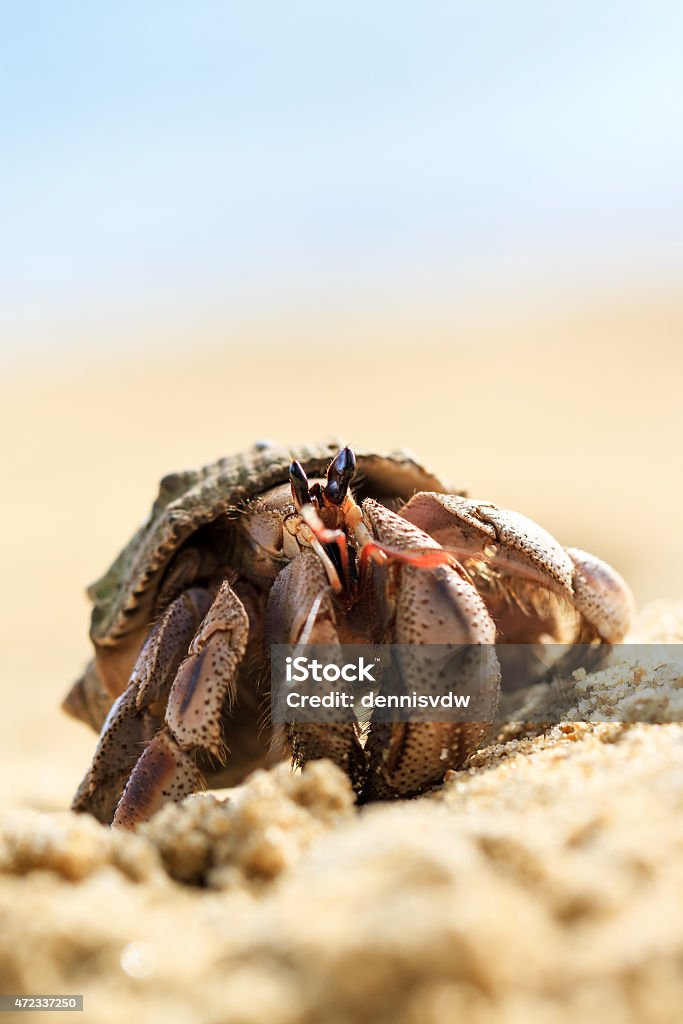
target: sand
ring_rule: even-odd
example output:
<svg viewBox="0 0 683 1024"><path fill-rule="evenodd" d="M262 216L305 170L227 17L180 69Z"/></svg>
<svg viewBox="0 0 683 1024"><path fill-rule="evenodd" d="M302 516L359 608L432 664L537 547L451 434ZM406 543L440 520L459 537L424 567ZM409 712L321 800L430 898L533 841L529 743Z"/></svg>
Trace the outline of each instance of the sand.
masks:
<svg viewBox="0 0 683 1024"><path fill-rule="evenodd" d="M369 325L363 315L265 323L210 340L181 339L174 351L149 348L141 337L139 358L98 353L108 325L94 324L91 354L69 364L60 358L4 372L0 385L0 426L4 439L0 616L0 992L83 992L86 1020L172 1022L427 1022L679 1021L683 998L682 849L683 737L679 726L654 724L640 707L627 725L556 725L544 732L510 725L437 793L411 802L355 810L346 780L325 763L293 777L287 768L255 777L225 802L226 794L200 796L162 812L139 836L119 836L65 810L94 750L95 735L59 711L60 700L88 657L86 584L101 573L146 513L162 473L207 462L265 436L287 441L336 434L363 445L411 447L460 487L532 515L567 544L582 546L610 560L630 580L642 610L636 639L683 641L683 609L669 599L681 598L680 347L683 313L679 298L524 317L502 308L495 324L400 319ZM582 679L576 693L599 713L619 699L619 668ZM677 700L676 679L667 679L666 702ZM541 717L543 693L527 696Z"/></svg>
<svg viewBox="0 0 683 1024"><path fill-rule="evenodd" d="M439 1024L464 1018L476 1022L634 1021L643 1024L679 1021L683 995L683 726L676 725L562 722L542 732L511 723L460 772L451 772L442 787L416 800L356 809L346 778L327 760L295 774L285 765L256 774L231 793L201 794L164 809L135 835L111 832L86 816L21 810L0 812L0 991L84 993L86 1019L291 1024L364 1021ZM662 605L641 617L638 636L672 640L683 635L683 606ZM617 658L591 676L577 675L583 693L612 694L627 678ZM645 690L658 700L657 666L640 677ZM675 697L670 678L662 688Z"/></svg>

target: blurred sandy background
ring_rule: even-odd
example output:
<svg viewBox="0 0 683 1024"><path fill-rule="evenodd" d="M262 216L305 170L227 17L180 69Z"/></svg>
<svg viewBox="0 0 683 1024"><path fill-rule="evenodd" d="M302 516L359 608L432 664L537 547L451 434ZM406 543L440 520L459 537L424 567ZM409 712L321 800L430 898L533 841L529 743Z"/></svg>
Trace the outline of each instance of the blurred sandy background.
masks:
<svg viewBox="0 0 683 1024"><path fill-rule="evenodd" d="M630 579L639 601L683 596L681 444L683 173L681 11L675 4L573 5L560 14L533 3L467 12L458 5L426 5L418 22L392 5L350 6L332 15L308 4L180 8L155 3L108 12L78 3L60 9L30 4L7 15L1 54L9 84L3 92L1 310L2 529L0 803L57 808L66 805L92 753L94 736L59 712L59 701L88 654L85 585L104 570L148 510L161 474L212 460L265 436L289 442L337 433L352 445L412 448L460 487L535 517L565 542L603 555Z"/></svg>

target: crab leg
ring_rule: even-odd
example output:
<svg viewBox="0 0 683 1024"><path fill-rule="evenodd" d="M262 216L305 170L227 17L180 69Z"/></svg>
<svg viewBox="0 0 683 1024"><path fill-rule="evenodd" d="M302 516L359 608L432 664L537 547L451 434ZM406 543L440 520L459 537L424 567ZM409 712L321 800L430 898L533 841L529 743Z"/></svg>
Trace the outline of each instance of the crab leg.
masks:
<svg viewBox="0 0 683 1024"><path fill-rule="evenodd" d="M201 620L211 603L210 593L202 588L193 588L180 596L171 604L151 631L135 663L128 687L114 702L105 720L91 766L77 792L72 805L72 810L89 812L106 824L111 822L126 781L143 748L152 738L161 724L165 705L176 673Z"/></svg>
<svg viewBox="0 0 683 1024"><path fill-rule="evenodd" d="M596 556L575 548L567 548L566 552L573 562L572 585L575 606L589 623L596 628L602 639L609 643L617 643L622 640L630 628L635 612L635 606L632 593L628 585L620 574L610 566Z"/></svg>
<svg viewBox="0 0 683 1024"><path fill-rule="evenodd" d="M277 577L269 597L266 615L266 644L317 644L338 647L339 643L329 582L323 565L313 551L303 551ZM365 757L358 737L354 714L350 710L347 721L335 722L294 722L285 726L286 738L295 764L302 764L315 758L328 757L341 767L349 776L356 789L361 785L365 772Z"/></svg>
<svg viewBox="0 0 683 1024"><path fill-rule="evenodd" d="M375 501L368 499L363 503L363 512L372 532L384 549L411 554L409 558L389 559L388 565L373 568L374 587L370 587L377 617L383 626L383 639L397 644L414 645L434 644L441 645L471 644L488 645L480 654L486 670L475 696L478 721L425 723L421 722L387 723L372 721L365 750L368 758L368 773L361 799L372 800L415 794L440 781L447 769L459 766L480 742L494 716L499 694L500 672L494 649L495 627L481 598L468 578L456 565L444 563L440 546L430 536ZM420 683L421 679L410 675L419 670L419 658L416 664L407 663L404 679L407 689ZM416 553L425 552L425 566L421 565Z"/></svg>
<svg viewBox="0 0 683 1024"><path fill-rule="evenodd" d="M143 747L152 739L161 721L147 709L141 712L136 705L137 683L132 683L114 702L105 721L92 762L73 799L71 809L76 812L88 812L105 825L111 822L128 777Z"/></svg>
<svg viewBox="0 0 683 1024"><path fill-rule="evenodd" d="M468 566L471 560L476 573L478 566L504 580L514 581L512 596L518 587L520 593L538 591L539 587L569 601L580 615L581 621L575 640L599 639L607 643L619 643L628 630L633 613L633 599L629 587L617 572L598 558L576 549L565 549L544 529L524 515L486 503L434 492L419 492L402 508L401 516L422 529Z"/></svg>
<svg viewBox="0 0 683 1024"><path fill-rule="evenodd" d="M246 649L248 634L248 617L243 605L226 579L220 586L212 604L191 641L188 654L179 665L169 692L162 726L136 762L118 805L113 822L114 826L132 829L166 802L179 800L202 787L205 781L195 759L200 750L221 759L224 751L221 729L221 713L225 700L234 701L237 673ZM144 682L150 697L163 699L164 693L155 683L153 674L150 682L147 676ZM152 658L155 663L165 652L161 651Z"/></svg>

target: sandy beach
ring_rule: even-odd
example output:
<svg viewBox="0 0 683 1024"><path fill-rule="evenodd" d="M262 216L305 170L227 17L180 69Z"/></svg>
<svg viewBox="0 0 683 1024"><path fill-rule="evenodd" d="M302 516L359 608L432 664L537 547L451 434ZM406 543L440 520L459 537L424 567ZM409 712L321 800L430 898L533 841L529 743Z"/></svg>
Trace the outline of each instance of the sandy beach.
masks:
<svg viewBox="0 0 683 1024"><path fill-rule="evenodd" d="M83 996L66 1017L92 1024L678 1024L683 1015L683 618L683 143L683 5L669 4L280 4L31 4L3 7L0 171L0 1022L47 1019L7 997ZM223 493L167 507L168 479L157 504L170 528L158 544L159 561L124 570L129 600L107 605L126 555L96 595L102 616L118 614L126 644L96 661L113 703L105 740L62 705L93 656L87 586L101 579L148 517L162 479L271 442L282 447L280 484L301 444L359 450L356 497L365 502L362 522L343 494L353 459L344 453L322 491L293 468L294 494L347 536L329 539L305 510L280 545L279 525ZM294 755L334 754L295 768L279 760L278 690L258 649L263 644L318 625L341 638L444 643L426 673L414 652L389 652L404 691L391 694L381 655L373 692L352 691L358 731L288 730ZM362 702L369 696L432 711L428 731L389 729ZM421 497L397 520L418 478L478 501ZM431 472L394 471L371 456L402 449ZM143 746L143 758L112 828L115 800ZM207 508L225 513L179 540ZM480 643L457 662L452 645L464 638ZM546 640L577 641L555 661ZM230 704L236 662L242 704ZM257 740L242 725L262 712ZM100 698L92 720L102 721L111 702ZM264 758L273 695L273 746ZM312 545L300 558L293 537Z"/></svg>
<svg viewBox="0 0 683 1024"><path fill-rule="evenodd" d="M365 445L410 447L460 488L531 515L563 541L603 555L631 582L639 604L681 598L680 353L683 307L654 300L633 308L587 307L580 313L442 325L386 324L370 347L352 324L243 328L227 344L207 342L136 359L92 356L8 370L2 381L3 501L2 689L0 803L0 991L85 991L87 1020L114 1021L134 1006L138 1020L258 1022L379 1021L570 1021L599 1011L605 1021L672 1022L680 1005L681 897L683 750L678 726L572 730L494 744L434 797L356 812L345 780L326 765L298 778L286 770L251 780L237 804L219 812L208 796L171 811L144 837L120 837L65 810L94 750L95 735L60 711L60 700L88 657L86 584L102 572L147 512L160 476L170 470L200 465L266 436L285 441L334 435ZM646 636L682 638L680 609L668 602L647 613Z"/></svg>

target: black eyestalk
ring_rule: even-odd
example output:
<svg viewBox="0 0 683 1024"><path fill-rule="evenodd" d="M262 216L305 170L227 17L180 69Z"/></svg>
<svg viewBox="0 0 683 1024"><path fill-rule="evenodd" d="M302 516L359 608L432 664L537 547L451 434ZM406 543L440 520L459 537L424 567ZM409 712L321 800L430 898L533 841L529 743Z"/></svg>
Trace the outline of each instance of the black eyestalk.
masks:
<svg viewBox="0 0 683 1024"><path fill-rule="evenodd" d="M343 503L347 495L349 486L356 469L356 460L354 452L347 445L335 457L328 468L327 480L323 493L328 503L339 506Z"/></svg>
<svg viewBox="0 0 683 1024"><path fill-rule="evenodd" d="M299 461L293 460L290 465L289 472L292 495L295 505L299 508L311 502L310 496L308 479L304 470Z"/></svg>

